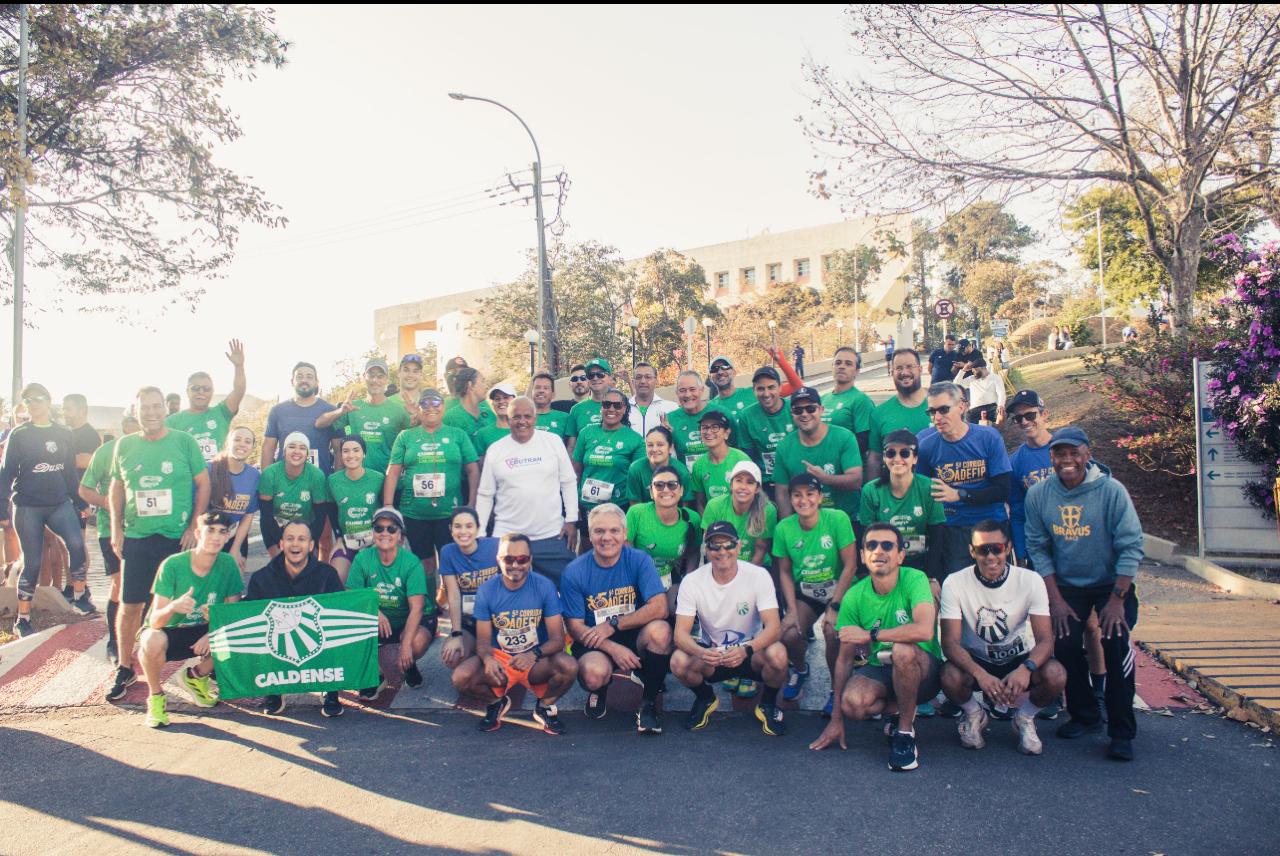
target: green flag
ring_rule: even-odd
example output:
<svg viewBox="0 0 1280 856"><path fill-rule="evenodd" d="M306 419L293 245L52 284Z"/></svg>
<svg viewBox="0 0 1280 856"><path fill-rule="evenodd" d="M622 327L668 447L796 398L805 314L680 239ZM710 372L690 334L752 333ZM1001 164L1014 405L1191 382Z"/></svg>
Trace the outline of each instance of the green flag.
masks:
<svg viewBox="0 0 1280 856"><path fill-rule="evenodd" d="M378 595L374 588L310 596L211 605L209 641L220 693L225 699L361 688L378 685Z"/></svg>

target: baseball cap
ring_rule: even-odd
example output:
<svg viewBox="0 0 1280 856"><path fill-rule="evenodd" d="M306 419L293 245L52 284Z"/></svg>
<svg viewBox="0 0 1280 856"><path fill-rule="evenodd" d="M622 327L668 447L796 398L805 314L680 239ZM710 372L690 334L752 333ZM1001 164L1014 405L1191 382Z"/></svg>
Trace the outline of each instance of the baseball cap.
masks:
<svg viewBox="0 0 1280 856"><path fill-rule="evenodd" d="M821 395L815 388L807 386L802 386L794 391L791 396L791 403L793 407L799 401L806 399L821 404Z"/></svg>
<svg viewBox="0 0 1280 856"><path fill-rule="evenodd" d="M722 427L727 429L731 427L732 423L727 414L720 410L715 408L707 408L699 419L699 424L710 421L718 423Z"/></svg>
<svg viewBox="0 0 1280 856"><path fill-rule="evenodd" d="M918 449L918 438L913 432L907 429L898 429L883 437L882 442L882 449L892 445L902 445L914 449Z"/></svg>
<svg viewBox="0 0 1280 856"><path fill-rule="evenodd" d="M1028 389L1024 389L1017 392L1009 401L1006 407L1006 411L1012 412L1015 407L1021 406L1025 406L1041 408L1045 408L1045 403L1039 394L1033 390Z"/></svg>
<svg viewBox="0 0 1280 856"><path fill-rule="evenodd" d="M809 487L815 490L821 491L821 484L817 478L811 473L806 472L795 475L788 481L788 492L794 491L797 487Z"/></svg>
<svg viewBox="0 0 1280 856"><path fill-rule="evenodd" d="M752 377L753 384L762 377L767 377L781 384L781 378L779 372L771 366L763 366L756 370Z"/></svg>
<svg viewBox="0 0 1280 856"><path fill-rule="evenodd" d="M373 368L381 368L383 372L389 374L389 367L386 361L380 358L372 358L367 361L365 367L365 372L367 372Z"/></svg>
<svg viewBox="0 0 1280 856"><path fill-rule="evenodd" d="M376 511L373 516L371 522L376 523L379 519L384 518L390 519L398 525L403 531L404 527L404 520L400 512L395 508L391 506L384 506Z"/></svg>
<svg viewBox="0 0 1280 856"><path fill-rule="evenodd" d="M603 358L596 357L588 361L585 365L585 370L588 371L594 367L602 370L606 373L611 375L613 374L611 366L607 360Z"/></svg>
<svg viewBox="0 0 1280 856"><path fill-rule="evenodd" d="M720 538L726 538L735 541L740 540L737 530L731 521L724 520L719 520L710 525L707 529L704 536L704 543L710 543L713 539Z"/></svg>
<svg viewBox="0 0 1280 856"><path fill-rule="evenodd" d="M751 475L758 484L762 483L762 477L759 467L752 461L739 461L726 476L726 482L731 482L735 476L743 472Z"/></svg>
<svg viewBox="0 0 1280 856"><path fill-rule="evenodd" d="M444 395L434 388L424 390L419 397L419 405L424 405L430 402L443 403L444 399Z"/></svg>
<svg viewBox="0 0 1280 856"><path fill-rule="evenodd" d="M1091 445L1085 430L1073 426L1069 426L1060 429L1054 433L1049 445L1050 450L1056 446L1067 445L1075 447Z"/></svg>
<svg viewBox="0 0 1280 856"><path fill-rule="evenodd" d="M731 358L725 355L719 355L714 358L709 365L713 370L718 363L723 363L731 369L735 368Z"/></svg>
<svg viewBox="0 0 1280 856"><path fill-rule="evenodd" d="M423 363L423 358L420 354L410 353L403 356L400 361L400 365L403 365L407 363L417 363L420 367Z"/></svg>
<svg viewBox="0 0 1280 856"><path fill-rule="evenodd" d="M310 438L304 433L299 431L295 431L288 434L284 440L283 446L287 448L291 444L299 443L304 444L309 450L311 447Z"/></svg>
<svg viewBox="0 0 1280 856"><path fill-rule="evenodd" d="M518 394L513 385L508 382L504 382L494 385L489 391L488 396L491 400L495 392L499 392L511 397L514 397Z"/></svg>

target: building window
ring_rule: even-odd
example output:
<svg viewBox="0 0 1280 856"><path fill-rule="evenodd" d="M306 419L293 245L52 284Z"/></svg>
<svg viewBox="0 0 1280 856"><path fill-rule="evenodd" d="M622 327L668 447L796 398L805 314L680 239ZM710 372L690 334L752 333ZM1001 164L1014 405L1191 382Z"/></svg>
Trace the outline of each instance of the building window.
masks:
<svg viewBox="0 0 1280 856"><path fill-rule="evenodd" d="M781 281L781 263L774 263L767 266L768 281L772 284L775 284Z"/></svg>
<svg viewBox="0 0 1280 856"><path fill-rule="evenodd" d="M724 289L728 288L729 282L728 278L730 273L726 272L717 272L715 275L715 282L717 289Z"/></svg>
<svg viewBox="0 0 1280 856"><path fill-rule="evenodd" d="M754 287L756 284L756 275L754 267L740 269L740 275L742 284L749 287Z"/></svg>
<svg viewBox="0 0 1280 856"><path fill-rule="evenodd" d="M821 263L823 274L831 272L832 267L832 255L823 255L821 258Z"/></svg>
<svg viewBox="0 0 1280 856"><path fill-rule="evenodd" d="M806 258L795 260L795 268L797 281L805 280L810 276L810 260Z"/></svg>

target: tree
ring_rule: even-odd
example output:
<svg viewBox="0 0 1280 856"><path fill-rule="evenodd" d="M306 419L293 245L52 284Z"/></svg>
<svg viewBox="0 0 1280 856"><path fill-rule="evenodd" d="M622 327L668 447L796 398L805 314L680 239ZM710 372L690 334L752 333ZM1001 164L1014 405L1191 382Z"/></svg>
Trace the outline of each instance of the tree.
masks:
<svg viewBox="0 0 1280 856"><path fill-rule="evenodd" d="M1275 135L1275 69L1280 57L1280 7L1264 4L1010 5L1006 6L894 4L850 7L851 39L875 63L874 76L845 82L827 66L808 64L821 116L808 124L808 133L835 166L812 174L815 193L840 197L845 203L898 212L1052 187L1077 189L1108 182L1126 188L1137 206L1148 248L1169 276L1177 321L1190 321L1209 207L1226 198L1263 205L1275 186L1280 168L1268 143ZM1159 241L1158 217L1168 222L1169 242Z"/></svg>
<svg viewBox="0 0 1280 856"><path fill-rule="evenodd" d="M700 321L705 318L717 322L723 317L715 303L704 300L706 289L706 274L700 265L675 250L659 249L643 258L637 266L632 311L640 322L637 332L639 358L652 363L659 372L676 363L674 352L686 346L683 320L688 316Z"/></svg>
<svg viewBox="0 0 1280 856"><path fill-rule="evenodd" d="M937 250L939 242L936 234L928 219L916 218L912 222L911 250L911 263L906 274L908 289L904 311L910 316L916 316L920 318L923 342L927 343L935 340L934 328L937 320L933 313L931 297L928 286L928 276L930 269L929 256Z"/></svg>
<svg viewBox="0 0 1280 856"><path fill-rule="evenodd" d="M1036 241L1035 233L997 202L979 201L948 217L938 229L938 242L942 249L943 260L950 266L944 278L952 294L962 298L970 311L975 329L994 316L997 307L1011 299L1020 250ZM982 280L971 285L969 280L977 274Z"/></svg>
<svg viewBox="0 0 1280 856"><path fill-rule="evenodd" d="M1010 319L1015 325L1024 320L1031 320L1036 305L1046 305L1050 302L1049 283L1062 277L1065 272L1063 268L1055 262L1048 260L1041 260L1030 264L1018 266L1013 282L1013 292L1011 298L997 309L996 317Z"/></svg>
<svg viewBox="0 0 1280 856"><path fill-rule="evenodd" d="M884 260L878 248L861 244L850 250L837 250L830 255L827 270L824 275L826 301L833 312L852 311L856 348L862 351L870 333L870 320L866 289L870 280L881 272Z"/></svg>
<svg viewBox="0 0 1280 856"><path fill-rule="evenodd" d="M227 77L252 77L257 66L282 67L287 45L275 31L272 12L238 5L29 5L31 33L27 158L19 158L16 125L19 5L0 5L0 128L0 218L11 233L15 207L25 202L29 209L26 240L32 264L61 270L63 284L75 293L104 299L112 294L147 293L172 289L187 275L213 275L230 261L242 222L279 226L285 222L260 189L214 160L213 147L241 137L236 117L219 98L219 90ZM17 182L20 175L26 178L25 198Z"/></svg>

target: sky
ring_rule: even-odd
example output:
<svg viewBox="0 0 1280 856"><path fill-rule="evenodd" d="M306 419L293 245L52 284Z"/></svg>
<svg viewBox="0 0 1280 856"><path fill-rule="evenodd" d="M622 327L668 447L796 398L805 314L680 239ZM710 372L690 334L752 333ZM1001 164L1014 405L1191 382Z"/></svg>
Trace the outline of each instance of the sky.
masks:
<svg viewBox="0 0 1280 856"><path fill-rule="evenodd" d="M277 10L277 31L291 43L286 67L227 84L223 99L239 115L244 137L216 151L218 160L256 182L291 222L282 230L245 226L236 259L218 280L189 283L207 289L198 305L171 307L166 299L131 301L125 314L80 313L72 302L53 309L56 275L28 268L27 289L36 325L24 334L24 378L47 385L56 397L82 391L96 404L124 405L143 384L181 392L191 371L209 370L219 391L229 390L232 369L222 354L230 337L245 341L249 392L260 397L289 396L289 368L300 359L319 365L322 388L335 382L335 367L373 347L373 309L507 282L519 275L536 237L532 207L499 206L482 191L502 184L508 171L528 170L533 146L515 118L489 104L451 101L450 90L490 97L516 110L536 135L548 175L565 169L571 182L564 213L569 241L600 240L632 258L661 247L691 247L842 220L838 205L810 195L806 173L817 163L796 119L812 109L801 66L806 57L855 73L839 6L639 7L287 7ZM1054 212L1033 206L1017 212L1040 232L1056 232ZM4 318L0 349L11 352L11 318Z"/></svg>

